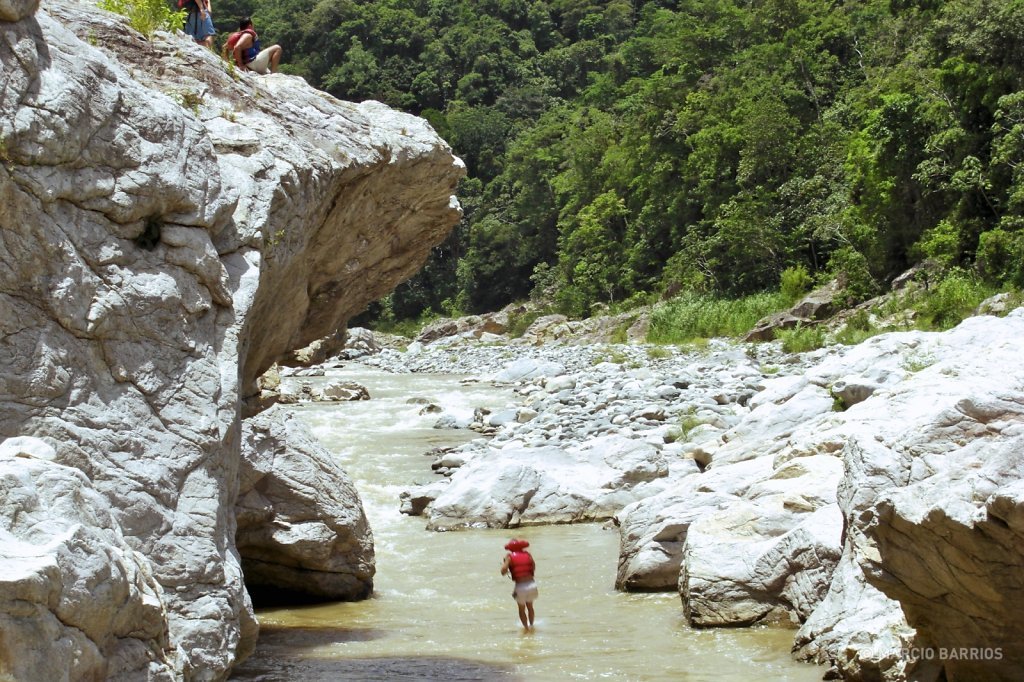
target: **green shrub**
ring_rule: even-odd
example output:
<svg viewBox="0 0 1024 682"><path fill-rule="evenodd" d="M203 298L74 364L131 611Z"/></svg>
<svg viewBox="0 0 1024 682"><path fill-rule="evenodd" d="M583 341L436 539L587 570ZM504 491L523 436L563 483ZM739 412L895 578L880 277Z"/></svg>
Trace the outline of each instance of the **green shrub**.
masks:
<svg viewBox="0 0 1024 682"><path fill-rule="evenodd" d="M829 263L829 269L833 276L837 278L841 287L839 296L847 306L853 305L866 300L877 293L879 289L878 285L871 274L866 257L852 247L843 247L832 254Z"/></svg>
<svg viewBox="0 0 1024 682"><path fill-rule="evenodd" d="M126 17L132 27L148 38L152 37L155 32L160 30L172 32L181 29L187 16L187 12L173 10L167 0L99 0L100 8Z"/></svg>
<svg viewBox="0 0 1024 682"><path fill-rule="evenodd" d="M944 220L925 232L912 250L921 256L931 259L945 267L951 267L960 257L960 236L958 228L951 222Z"/></svg>
<svg viewBox="0 0 1024 682"><path fill-rule="evenodd" d="M555 293L554 298L556 309L561 313L572 319L583 319L587 317L589 312L589 302L585 293L580 290L576 287L570 284L565 284Z"/></svg>
<svg viewBox="0 0 1024 682"><path fill-rule="evenodd" d="M514 313L510 314L506 333L509 338L518 338L522 337L526 330L540 317L547 313L541 310L531 310L523 313Z"/></svg>
<svg viewBox="0 0 1024 682"><path fill-rule="evenodd" d="M744 335L763 317L786 307L788 303L779 293L763 293L732 300L723 299L693 292L687 292L652 310L648 342L678 344L714 337L734 337Z"/></svg>
<svg viewBox="0 0 1024 682"><path fill-rule="evenodd" d="M982 277L991 282L1020 286L1024 286L1024 232L1010 232L1000 229L996 229L980 234L976 259L976 266Z"/></svg>
<svg viewBox="0 0 1024 682"><path fill-rule="evenodd" d="M445 299L441 302L441 307L444 313L447 317L456 318L464 316L466 308L464 298L460 296L455 298L450 297Z"/></svg>
<svg viewBox="0 0 1024 682"><path fill-rule="evenodd" d="M931 330L943 330L951 328L970 315L984 299L996 293L996 289L984 284L979 278L960 269L953 269L935 286L931 288L916 307L919 313L917 326L922 329Z"/></svg>
<svg viewBox="0 0 1024 682"><path fill-rule="evenodd" d="M818 326L804 326L798 324L795 328L788 330L781 330L776 333L777 338L782 341L782 348L785 352L794 353L801 353L821 348L825 343L825 334L822 328Z"/></svg>
<svg viewBox="0 0 1024 682"><path fill-rule="evenodd" d="M785 269L781 274L780 279L780 290L783 297L790 302L794 302L809 291L814 281L803 264Z"/></svg>
<svg viewBox="0 0 1024 682"><path fill-rule="evenodd" d="M882 333L882 330L875 327L871 321L870 314L865 310L861 309L854 312L847 320L845 325L835 336L836 342L845 345L855 345L860 343L868 338Z"/></svg>

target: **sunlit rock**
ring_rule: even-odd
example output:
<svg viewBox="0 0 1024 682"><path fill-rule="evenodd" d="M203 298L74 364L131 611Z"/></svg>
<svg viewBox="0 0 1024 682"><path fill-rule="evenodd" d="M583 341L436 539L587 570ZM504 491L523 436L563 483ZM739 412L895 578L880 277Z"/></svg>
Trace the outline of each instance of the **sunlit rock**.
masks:
<svg viewBox="0 0 1024 682"><path fill-rule="evenodd" d="M550 447L509 447L485 456L471 458L451 475L451 483L443 488L425 511L429 529L440 530L463 527L507 528L548 523L569 523L609 519L629 503L660 491L669 473L667 460L655 446L641 441L612 436L595 439L575 448L565 449Z"/></svg>
<svg viewBox="0 0 1024 682"><path fill-rule="evenodd" d="M253 647L256 631L235 548L235 510L243 400L258 397L257 378L278 359L340 329L348 318L414 273L460 217L452 194L465 168L425 122L374 102L342 103L288 75L229 74L219 58L184 36L158 34L149 41L94 5L54 0L29 17L33 4L8 0L0 5L0 285L0 434L43 437L55 448L54 464L82 472L110 510L106 529L119 529L124 543L104 533L87 537L89 561L126 555L125 546L148 561L154 598L123 610L111 637L137 637L158 667L163 655L182 679L220 679ZM150 668L145 655L124 653L97 633L95 679L114 668L138 676ZM46 665L66 673L15 679L79 679L75 651L53 647ZM122 608L121 591L97 590L89 608ZM126 575L143 575L142 561L126 558ZM14 575L13 559L2 560L0 573Z"/></svg>
<svg viewBox="0 0 1024 682"><path fill-rule="evenodd" d="M26 680L103 679L140 675L152 680L174 680L177 660L169 639L168 622L159 586L153 578L150 562L127 544L108 500L95 489L83 471L54 462L56 449L36 438L12 438L0 443L0 582L0 677Z"/></svg>
<svg viewBox="0 0 1024 682"><path fill-rule="evenodd" d="M372 591L375 568L373 538L358 495L348 477L324 448L312 436L299 419L277 407L244 421L237 507L237 544L247 585L263 592L283 591L317 599L349 600L363 598Z"/></svg>

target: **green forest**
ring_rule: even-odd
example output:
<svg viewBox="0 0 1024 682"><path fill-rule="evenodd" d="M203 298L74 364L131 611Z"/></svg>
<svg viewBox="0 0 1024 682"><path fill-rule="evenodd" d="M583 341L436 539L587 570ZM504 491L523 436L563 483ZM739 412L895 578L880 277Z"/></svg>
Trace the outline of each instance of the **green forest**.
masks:
<svg viewBox="0 0 1024 682"><path fill-rule="evenodd" d="M510 302L540 295L565 314L585 318L598 303L623 308L682 293L735 297L778 289L783 272L805 272L818 282L838 275L850 302L870 297L910 265L929 259L944 271L998 286L1024 285L1024 0L254 0L223 0L213 7L222 35L243 15L250 12L265 44L284 45L283 69L344 100L375 99L428 119L465 162L469 171L459 190L465 218L422 271L371 312L404 318L495 310Z"/></svg>

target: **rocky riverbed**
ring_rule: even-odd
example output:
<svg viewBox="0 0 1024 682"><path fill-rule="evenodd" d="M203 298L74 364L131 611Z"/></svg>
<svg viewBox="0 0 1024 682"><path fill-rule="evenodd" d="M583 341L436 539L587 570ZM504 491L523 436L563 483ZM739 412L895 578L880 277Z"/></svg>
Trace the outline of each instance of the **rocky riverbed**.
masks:
<svg viewBox="0 0 1024 682"><path fill-rule="evenodd" d="M832 674L847 679L969 679L1014 679L1024 662L1019 605L1024 597L1024 482L1024 370L1018 361L1024 348L1024 309L1002 318L976 317L945 333L905 332L881 335L854 347L836 346L801 355L785 355L775 343L737 344L718 340L694 349L633 345L532 345L474 342L466 335L411 345L407 350L358 350L362 362L393 371L467 373L477 380L511 384L521 399L506 409L468 416L439 411L437 428L474 428L487 436L436 456L437 480L402 493L403 512L422 515L430 530L601 521L617 524L621 537L617 584L623 590L678 590L685 615L693 626L732 626L782 620L797 626L793 651L800 658L831 663Z"/></svg>

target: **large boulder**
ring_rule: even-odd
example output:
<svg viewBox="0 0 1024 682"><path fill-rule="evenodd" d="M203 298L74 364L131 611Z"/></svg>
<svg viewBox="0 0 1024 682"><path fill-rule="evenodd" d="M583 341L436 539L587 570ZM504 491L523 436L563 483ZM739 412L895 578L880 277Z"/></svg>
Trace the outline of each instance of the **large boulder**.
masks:
<svg viewBox="0 0 1024 682"><path fill-rule="evenodd" d="M616 579L616 589L631 591L665 591L677 588L682 560L682 550L691 524L711 511L722 509L736 501L736 497L715 492L703 492L688 481L680 485L674 486L658 497L656 503L646 499L634 502L622 509L614 518L620 530L620 549Z"/></svg>
<svg viewBox="0 0 1024 682"><path fill-rule="evenodd" d="M512 528L527 525L608 520L629 503L661 491L670 471L665 457L655 446L641 441L614 436L599 437L575 448L539 447L511 447L475 456L454 472L448 485L434 490L436 497L425 509L429 529L440 530L468 527ZM413 490L406 497L417 496Z"/></svg>
<svg viewBox="0 0 1024 682"><path fill-rule="evenodd" d="M800 623L809 616L827 593L841 549L842 515L835 504L814 511L787 509L785 505L738 503L718 511L704 514L689 527L678 581L686 618L695 626L733 626L775 621Z"/></svg>
<svg viewBox="0 0 1024 682"><path fill-rule="evenodd" d="M220 679L251 649L255 635L234 541L241 402L258 393L256 379L277 359L339 329L348 318L414 272L460 218L452 193L465 168L424 121L373 102L349 105L314 90L298 77L228 73L219 58L184 36L158 34L148 41L121 20L90 5L54 0L30 17L31 3L7 2L0 13L0 139L0 436L39 436L55 449L54 464L82 471L110 508L110 528L120 528L126 546L146 558L163 605L175 674L184 679ZM81 649L53 649L50 667L72 673ZM101 535L88 549L94 557L116 556L121 546ZM144 675L150 664L137 657L125 659L126 675ZM119 600L121 592L100 590L90 600ZM137 621L140 640L152 640L153 626ZM5 559L0 573L14 573L14 565Z"/></svg>
<svg viewBox="0 0 1024 682"><path fill-rule="evenodd" d="M794 329L799 326L809 326L828 318L837 311L836 299L842 289L838 281L834 280L809 293L788 310L771 314L758 321L743 339L749 342L775 340L778 331Z"/></svg>
<svg viewBox="0 0 1024 682"><path fill-rule="evenodd" d="M523 381L543 377L556 377L565 373L565 366L554 361L535 358L522 358L509 363L492 377L495 382L512 382Z"/></svg>
<svg viewBox="0 0 1024 682"><path fill-rule="evenodd" d="M152 680L173 680L178 661L169 639L168 622L159 586L153 578L150 562L127 544L107 499L95 489L83 471L54 462L56 450L40 439L20 437L0 442L0 564L5 568L0 574L0 678L29 680L110 679L139 673Z"/></svg>
<svg viewBox="0 0 1024 682"><path fill-rule="evenodd" d="M1004 440L990 436L975 437L934 467L928 476L885 494L875 507L877 516L866 530L877 543L880 571L874 574L876 586L889 597L898 600L910 626L917 630L921 658L931 658L942 665L947 679L1014 680L1024 668L1024 628L1019 615L1024 612L1024 523L1024 432L1019 428L1024 412L1018 400L994 400L985 402L967 401L958 406L968 421L975 419L1008 437Z"/></svg>
<svg viewBox="0 0 1024 682"><path fill-rule="evenodd" d="M247 586L262 591L284 591L315 599L351 600L367 597L372 590L375 567L372 535L358 495L347 476L297 417L275 407L244 422L238 496L236 541Z"/></svg>

